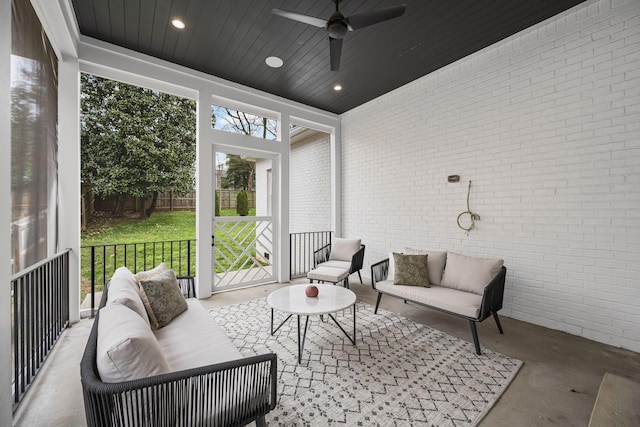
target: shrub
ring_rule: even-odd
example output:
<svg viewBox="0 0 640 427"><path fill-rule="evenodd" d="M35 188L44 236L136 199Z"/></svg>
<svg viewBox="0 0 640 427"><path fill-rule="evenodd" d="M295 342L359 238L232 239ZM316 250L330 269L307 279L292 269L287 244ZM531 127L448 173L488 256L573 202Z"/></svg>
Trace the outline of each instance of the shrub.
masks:
<svg viewBox="0 0 640 427"><path fill-rule="evenodd" d="M239 216L244 216L248 215L249 211L249 206L248 195L246 191L242 190L238 192L237 197L237 201L236 210Z"/></svg>
<svg viewBox="0 0 640 427"><path fill-rule="evenodd" d="M220 216L220 200L219 193L216 189L215 194L215 210L214 214L216 217Z"/></svg>

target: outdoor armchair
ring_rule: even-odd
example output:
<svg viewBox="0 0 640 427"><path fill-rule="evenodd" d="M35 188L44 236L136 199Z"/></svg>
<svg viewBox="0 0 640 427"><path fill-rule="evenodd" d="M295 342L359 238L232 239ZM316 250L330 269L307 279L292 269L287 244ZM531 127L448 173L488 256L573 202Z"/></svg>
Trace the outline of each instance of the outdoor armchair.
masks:
<svg viewBox="0 0 640 427"><path fill-rule="evenodd" d="M357 273L361 283L363 283L360 271L363 265L365 250L365 245L361 243L361 239L351 239L335 238L334 241L322 247L314 252L314 269L321 267L342 268L347 269L349 275Z"/></svg>

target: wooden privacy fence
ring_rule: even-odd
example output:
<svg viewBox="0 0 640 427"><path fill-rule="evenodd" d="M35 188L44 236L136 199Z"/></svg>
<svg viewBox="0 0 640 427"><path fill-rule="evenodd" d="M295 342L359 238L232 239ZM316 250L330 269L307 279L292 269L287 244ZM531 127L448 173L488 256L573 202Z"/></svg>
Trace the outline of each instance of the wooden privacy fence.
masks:
<svg viewBox="0 0 640 427"><path fill-rule="evenodd" d="M159 193L156 205L156 211L196 210L196 197L195 190L182 197L175 197L172 191ZM217 190L220 200L220 209L236 209L237 194L240 190L221 189ZM102 199L95 197L91 202L94 211L110 211L114 209L116 204L116 197ZM124 211L139 211L140 207L139 199L134 197L127 197L125 201ZM248 192L249 200L249 208L255 208L255 191Z"/></svg>
<svg viewBox="0 0 640 427"><path fill-rule="evenodd" d="M220 205L220 209L236 209L237 195L240 190L219 189L221 190L216 190L219 196ZM249 208L256 208L255 199L255 191L247 191L249 203Z"/></svg>

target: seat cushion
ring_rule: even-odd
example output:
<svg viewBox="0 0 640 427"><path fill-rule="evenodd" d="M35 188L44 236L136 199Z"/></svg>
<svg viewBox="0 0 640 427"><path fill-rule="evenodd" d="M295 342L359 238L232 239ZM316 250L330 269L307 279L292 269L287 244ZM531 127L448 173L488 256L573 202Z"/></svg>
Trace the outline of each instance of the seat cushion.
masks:
<svg viewBox="0 0 640 427"><path fill-rule="evenodd" d="M408 248L403 249L405 254L424 254L428 255L427 263L429 271L429 280L432 285L441 285L442 275L446 265L447 252L443 251L427 250Z"/></svg>
<svg viewBox="0 0 640 427"><path fill-rule="evenodd" d="M157 340L147 323L135 312L124 305L117 303L105 305L99 312L98 323L98 333L96 363L102 382L119 382L168 373L170 368L164 357Z"/></svg>
<svg viewBox="0 0 640 427"><path fill-rule="evenodd" d="M393 281L388 280L376 283L376 289L399 297L405 299L414 301L464 316L475 319L479 318L480 309L482 300L482 296L472 293L444 287L440 286L432 286L429 288L414 286L395 285Z"/></svg>
<svg viewBox="0 0 640 427"><path fill-rule="evenodd" d="M343 269L350 270L351 266L351 262L349 261L330 260L319 264L316 268L319 267L329 267Z"/></svg>
<svg viewBox="0 0 640 427"><path fill-rule="evenodd" d="M141 296L152 326L156 329L162 328L167 325L177 316L187 309L187 304L182 293L173 270L170 269L146 280L140 280Z"/></svg>
<svg viewBox="0 0 640 427"><path fill-rule="evenodd" d="M133 273L127 267L119 267L109 281L108 290L107 304L118 303L124 305L135 312L142 317L148 326L151 324L141 297L138 283Z"/></svg>
<svg viewBox="0 0 640 427"><path fill-rule="evenodd" d="M335 238L331 246L331 251L329 259L334 260L346 261L351 262L353 255L360 249L361 245L361 239L353 239Z"/></svg>
<svg viewBox="0 0 640 427"><path fill-rule="evenodd" d="M315 280L335 283L339 282L343 280L347 277L349 273L348 269L328 267L321 266L316 268L312 270L307 273L307 278L311 280Z"/></svg>
<svg viewBox="0 0 640 427"><path fill-rule="evenodd" d="M172 372L238 359L242 356L222 328L210 316L197 299L187 299L188 309L174 319L165 327L154 332L162 352Z"/></svg>
<svg viewBox="0 0 640 427"><path fill-rule="evenodd" d="M447 255L447 261L443 276L441 285L450 288L482 295L484 291L484 289L499 272L504 262L502 259L472 257L450 252Z"/></svg>

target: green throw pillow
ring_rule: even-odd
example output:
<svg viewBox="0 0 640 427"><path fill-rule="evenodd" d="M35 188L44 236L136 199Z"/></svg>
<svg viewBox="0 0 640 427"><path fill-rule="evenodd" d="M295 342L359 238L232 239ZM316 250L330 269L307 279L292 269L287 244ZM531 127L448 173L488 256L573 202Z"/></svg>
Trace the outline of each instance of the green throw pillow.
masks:
<svg viewBox="0 0 640 427"><path fill-rule="evenodd" d="M395 272L394 281L394 285L402 285L415 286L430 287L427 263L427 255L407 255L394 253Z"/></svg>
<svg viewBox="0 0 640 427"><path fill-rule="evenodd" d="M167 325L176 317L187 309L187 304L178 284L177 279L173 270L169 269L145 280L140 280L140 290L141 296L151 323L156 330Z"/></svg>

